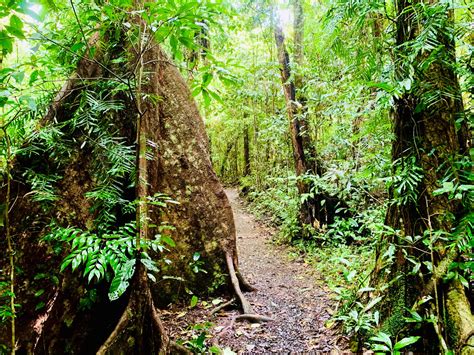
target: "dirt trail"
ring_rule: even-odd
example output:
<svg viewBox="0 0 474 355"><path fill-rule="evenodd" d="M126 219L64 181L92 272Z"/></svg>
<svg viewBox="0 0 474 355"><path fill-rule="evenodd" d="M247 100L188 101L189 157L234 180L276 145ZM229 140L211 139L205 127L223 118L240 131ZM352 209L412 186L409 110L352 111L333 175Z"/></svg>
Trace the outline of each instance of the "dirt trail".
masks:
<svg viewBox="0 0 474 355"><path fill-rule="evenodd" d="M217 325L209 330L213 337L212 342L216 343L222 348L228 347L238 353L259 354L263 353L328 352L341 350L337 345L338 337L323 325L330 317L329 311L333 303L329 298L329 292L323 288L319 279L311 267L300 261L289 260L288 249L271 243L271 238L275 231L258 223L252 215L246 212L236 189L228 189L226 192L232 206L236 226L240 268L242 273L258 291L245 293L256 313L272 317L274 321L260 324L236 323L229 329L233 316L238 315L239 311L226 309L213 318L207 319ZM197 322L205 315L196 310L183 317L182 324L192 321Z"/></svg>
<svg viewBox="0 0 474 355"><path fill-rule="evenodd" d="M330 316L327 311L331 304L326 291L316 284L316 277L308 265L300 262L288 261L288 249L271 244L272 230L262 226L255 221L254 217L245 211L237 192L234 188L226 191L232 206L237 232L237 241L241 271L259 291L246 294L254 309L257 313L273 317L275 321L258 326L246 324L237 324L233 332L220 339L219 344L230 346L233 351L247 351L252 353L302 351L328 351L338 349L335 345L336 338L325 328L324 323Z"/></svg>

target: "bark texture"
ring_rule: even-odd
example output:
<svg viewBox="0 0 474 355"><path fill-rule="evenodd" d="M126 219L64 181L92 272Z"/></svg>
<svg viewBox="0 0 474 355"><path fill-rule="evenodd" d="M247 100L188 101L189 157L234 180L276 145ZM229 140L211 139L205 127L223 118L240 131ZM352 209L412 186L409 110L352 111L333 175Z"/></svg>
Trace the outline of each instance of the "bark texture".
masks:
<svg viewBox="0 0 474 355"><path fill-rule="evenodd" d="M291 142L296 176L300 177L306 174L322 175L324 171L319 161L308 131L309 127L306 118L306 100L301 91L303 83L302 75L298 73L292 78L290 58L285 43L285 38L281 28L277 23L274 27L274 33L283 89L285 97L288 118L290 127L289 131ZM317 229L325 225L333 223L337 208L347 206L335 196L330 196L323 191L313 191L311 182L299 179L296 185L300 196L311 194L300 207L300 225L306 224ZM302 3L296 0L295 5L295 64L301 67L303 59L303 31L304 21ZM330 202L323 205L322 201ZM304 231L301 236L305 236Z"/></svg>
<svg viewBox="0 0 474 355"><path fill-rule="evenodd" d="M165 193L180 203L158 213L150 211L151 221L164 221L175 227L171 235L176 244L169 256L173 263L165 272L171 275L183 277L186 281L186 286L193 290L207 292L207 287L218 286L219 278L227 272L225 253L231 253L237 265L235 230L232 211L221 184L212 168L209 156L208 140L203 121L193 100L190 92L182 76L163 51L156 45L150 54L155 61L151 70L150 86L152 91L159 96L158 110L151 101L145 103L146 111L156 116L149 120L149 130L148 139L155 143L153 162L149 164L148 177L150 196L157 192ZM190 265L196 252L200 253L200 261L204 262L201 268L207 272L194 273ZM174 294L177 284L173 281L169 286L169 292ZM226 280L222 286L229 286ZM163 294L163 284L159 292Z"/></svg>
<svg viewBox="0 0 474 355"><path fill-rule="evenodd" d="M92 209L92 201L84 195L99 184L90 174L94 158L87 148L79 147L80 141L68 162L59 172L47 154L19 156L14 165L12 188L13 205L10 214L12 236L15 241L15 261L19 271L17 281L17 303L22 305L18 320L18 353L47 354L88 354L97 352L105 354L128 353L142 354L166 352L178 353L184 350L169 342L154 306L185 294L178 292L186 287L198 294L212 291L248 288L238 271L234 225L232 211L224 191L211 166L207 135L196 105L186 84L178 70L158 44L150 41L143 53L144 73L140 104L142 128L146 129L148 152L152 156L147 162L147 194L165 193L180 203L162 211L149 209L150 226L147 232L152 238L155 231L151 224L165 223L176 228L170 233L176 245L167 255L173 264L162 266L162 274L184 280L155 283L148 282L142 268L138 267L130 289L118 301L110 302L107 298L107 286L102 284L89 286L79 273L59 272L61 261L69 252L66 245L59 245L43 240L52 218L64 226L75 226L87 230L98 213ZM93 59L85 58L79 61L77 69L58 94L44 118L42 126L69 119L78 107L81 90L88 90L95 81L89 78L105 77L111 74L104 67L101 54L98 49ZM59 199L46 210L32 200L32 188L23 177L26 169L49 174L58 173L63 177L54 185ZM138 144L136 130L137 103L124 95L125 109L113 118L115 126L130 144ZM232 285L228 270L228 260L232 261L233 275L241 279L240 284ZM9 325L0 328L0 342L8 343ZM137 195L132 190L124 192L123 198L135 201ZM0 269L7 269L7 255L1 254ZM198 272L193 271L196 262L194 253L200 253ZM127 68L112 68L120 77ZM0 241L0 249L6 249L3 237ZM94 37L89 46L94 46L98 39ZM73 136L81 132L64 132Z"/></svg>
<svg viewBox="0 0 474 355"><path fill-rule="evenodd" d="M448 347L460 353L472 334L473 328L472 323L472 314L462 287L458 285L443 285L441 281L451 262L457 260L458 254L449 251L443 239L434 240L435 231L451 233L456 223L467 211L459 200L449 200L447 194L438 195L433 192L440 187L439 181L454 167L453 162L465 155L469 137L465 130L456 128L456 120L463 111L458 82L451 63L455 62L453 43L441 31L437 38L445 47L445 52L425 70L416 73L415 88L396 100L393 111L393 126L395 139L392 148L392 161L394 165L394 174L400 174L400 169L412 170L418 168L421 173L420 181L416 185L415 198L391 204L386 214L386 224L400 231L400 235L386 236L377 247L377 261L373 276L373 284L379 286L390 282L390 287L386 290L383 305L383 313L386 319L383 325L384 330L394 335L399 333L407 324L402 320L406 309L411 309L421 297L431 295L437 300L433 312L440 317L439 324L425 326L421 330L424 340L421 345L425 351L436 351L437 344L432 339L453 329L457 335L448 337ZM400 52L409 41L415 40L422 29L414 12L421 1L414 2L399 0L397 4L397 45ZM421 236L432 241L433 254L422 252L406 244L405 236ZM413 267L404 253L421 262L434 262L432 274L424 265L420 268L426 276L422 278L409 274ZM390 244L407 246L397 249L393 262L388 264L384 253ZM397 51L397 74L402 81L407 75L406 69L403 65L403 54ZM440 97L430 106L422 100L433 92L449 93ZM454 324L442 324L444 309L446 317L453 320ZM389 193L392 199L400 198L394 186ZM427 58L428 53L416 58L419 63ZM433 5L435 1L426 1L427 5Z"/></svg>

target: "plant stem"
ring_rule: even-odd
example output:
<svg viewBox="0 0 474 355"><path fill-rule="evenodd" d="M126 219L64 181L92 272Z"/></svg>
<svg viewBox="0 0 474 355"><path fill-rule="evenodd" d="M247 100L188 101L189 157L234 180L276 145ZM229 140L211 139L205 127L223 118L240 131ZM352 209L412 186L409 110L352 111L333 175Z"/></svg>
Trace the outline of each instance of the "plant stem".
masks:
<svg viewBox="0 0 474 355"><path fill-rule="evenodd" d="M143 48L142 37L144 37L146 31L144 27L142 33L142 24L140 24L139 39L139 64L137 68L137 91L135 96L138 113L137 132L138 150L137 195L139 201L137 215L137 228L138 230L136 243L138 252L142 249L140 244L142 240L147 240L148 236L148 220L147 197L147 186L148 182L147 173L147 160L146 156L147 146L147 128L146 121L142 107L141 93L142 89L143 65L143 59L142 52Z"/></svg>
<svg viewBox="0 0 474 355"><path fill-rule="evenodd" d="M439 297L438 293L437 284L435 280L434 290L435 298L436 317L436 321L433 325L434 327L444 354L447 354L449 351L445 340L442 334L441 328L439 322L439 316L440 312L439 303ZM434 247L433 242L432 229L431 216L429 210L428 198L425 195L425 200L427 211L427 217L429 230L430 244L430 250L431 260L433 271L435 267Z"/></svg>
<svg viewBox="0 0 474 355"><path fill-rule="evenodd" d="M10 270L10 296L11 318L11 354L15 354L16 343L15 324L16 313L15 306L15 293L14 295L15 287L15 273L14 252L13 245L10 228L9 217L10 202L11 186L10 163L11 157L11 143L6 129L3 129L6 141L7 149L6 165L7 183L7 188L5 206L5 224L7 244L9 256Z"/></svg>

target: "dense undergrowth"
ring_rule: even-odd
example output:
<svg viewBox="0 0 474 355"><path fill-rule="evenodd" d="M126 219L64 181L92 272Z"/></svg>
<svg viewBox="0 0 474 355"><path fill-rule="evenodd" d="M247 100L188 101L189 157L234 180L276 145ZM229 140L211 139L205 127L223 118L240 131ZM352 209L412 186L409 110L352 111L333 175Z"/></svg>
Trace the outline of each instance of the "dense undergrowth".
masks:
<svg viewBox="0 0 474 355"><path fill-rule="evenodd" d="M333 320L326 325L332 327L336 321L343 326L345 333L351 336L359 332L363 333L374 328L376 324L375 319L364 314L363 310L366 306L358 305L358 300L363 294L372 290L368 285L370 275L374 268L374 258L375 246L387 228L384 223L386 208L385 204L367 206L364 210L356 209L358 201L353 201L354 207L349 209L350 217L337 217L335 222L318 230L307 227L311 233L309 238L301 239L301 228L298 222L298 211L299 201L293 177L288 179L275 179L273 186L259 193L250 189L244 185L245 197L248 203L248 209L262 221L277 227L278 233L274 239L275 243L291 244L292 248L289 257L295 259L302 259L317 271L322 283L333 291L336 306L333 310Z"/></svg>
<svg viewBox="0 0 474 355"><path fill-rule="evenodd" d="M471 18L462 2L451 5L422 2L402 10L402 2L367 2L323 1L317 3L295 1L275 8L263 2L254 2L238 9L249 12L249 20L227 31L227 42L220 39L214 45L233 54L237 82L232 88L210 83L221 92L222 102L206 112L206 123L210 133L213 163L222 180L239 186L248 203L249 209L259 218L279 227L277 242L293 245L294 255L301 255L323 275L324 282L335 291L339 303L333 319L352 340L352 351L359 351L366 348L397 353L408 346L433 351L437 345L448 353L446 343L457 344L450 338L446 312L437 294L420 296L401 281L423 285L433 276L440 285L438 293L452 280L460 280L467 293L472 281L472 152L456 153L454 145L441 146L435 138L415 136L424 129L409 120L401 129L395 111L415 97L418 101L413 113L435 118L433 108L449 110L447 103L463 94L465 111L455 113L457 133L462 137L463 125L471 128L472 78L468 63L472 61L472 41L466 31ZM423 30L405 43L398 43L410 10ZM281 60L281 39L272 28L276 23L283 28L291 76L287 81L279 75L287 68ZM458 250L457 258L438 281L434 265L446 254L446 250ZM323 212L325 218L309 222L302 212L307 206ZM457 73L459 87L436 75L439 68ZM299 136L307 160L303 164L295 145ZM453 56L444 36L455 42L457 62ZM384 313L382 304L393 306L393 317ZM451 155L434 158L443 149L453 149ZM290 83L295 91L293 102L288 99ZM405 151L397 151L404 140L410 142ZM395 300L397 296L409 298L408 305ZM293 129L296 120L302 131L295 133ZM434 206L445 198L444 207ZM438 341L428 342L434 336Z"/></svg>
<svg viewBox="0 0 474 355"><path fill-rule="evenodd" d="M473 51L472 14L466 1L346 1L342 0L300 1L216 1L177 0L147 5L141 14L166 52L186 78L205 118L213 166L222 182L238 185L254 215L279 228L277 242L292 245L292 256L302 258L320 272L324 283L333 290L338 304L332 319L352 338L354 352L365 348L396 353L415 342L418 350L451 353L473 339L452 325L473 316L474 184L472 138ZM0 279L0 324L14 323L20 305L15 303L15 237L9 233L10 192L15 162L45 156L44 163L21 172L22 183L31 188L30 198L45 211L63 202L58 196L68 165L81 154L91 157L87 169L94 184L80 193L96 217L80 227L68 225L67 215L62 226L48 220L50 245L72 245L62 268L81 269L89 281L107 279L114 299L124 292L133 273L133 257L140 244L133 244L137 203L132 194L136 186L136 149L134 139L122 137L129 128L115 126L112 116L129 113L123 102L136 102L133 92L140 86L133 77L114 73L131 59L115 52L124 45L118 27L132 37L139 36L123 6L133 8L131 0L116 0L106 5L94 0L71 2L14 0L0 4L0 162L5 200L1 205L9 268ZM43 122L56 91L90 52L89 39L98 31L109 40L97 47L105 54L99 66L105 71L77 100L64 118ZM157 252L176 245L174 241L158 234L148 248ZM459 304L449 298L455 291L462 295L463 314L456 319L451 315ZM165 209L161 195L143 196L143 202ZM189 266L195 274L202 273L200 254L193 254ZM197 331L188 346L199 352L205 344ZM393 316L378 305L387 303ZM118 251L122 259L117 261L111 249ZM38 304L45 307L39 288ZM159 105L160 97L146 97ZM306 162L296 148L302 148ZM469 334L472 325L463 324Z"/></svg>

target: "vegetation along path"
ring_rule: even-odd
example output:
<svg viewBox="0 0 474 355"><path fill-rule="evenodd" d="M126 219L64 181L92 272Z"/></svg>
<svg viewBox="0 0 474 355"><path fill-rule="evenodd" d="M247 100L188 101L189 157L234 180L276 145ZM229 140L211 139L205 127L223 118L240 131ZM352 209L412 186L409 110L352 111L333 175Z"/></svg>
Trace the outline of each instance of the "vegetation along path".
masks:
<svg viewBox="0 0 474 355"><path fill-rule="evenodd" d="M330 317L331 300L328 290L323 287L316 273L307 264L289 259L287 247L277 246L272 243L273 230L257 222L253 216L246 211L236 189L228 189L226 192L233 210L237 233L237 242L240 268L243 273L257 290L246 294L256 313L270 317L274 320L267 323L255 324L234 321L239 314L238 310L222 310L208 320L215 324L208 330L212 338L207 342L217 344L222 348L229 348L235 352L257 353L299 351L321 351L340 350L339 338L330 330L325 327L325 323ZM175 318L179 309L165 317L165 322L172 330L173 335L177 338L189 336L190 330L182 330L191 323L202 323L204 318L208 318L211 308L207 310L197 307L181 317Z"/></svg>
<svg viewBox="0 0 474 355"><path fill-rule="evenodd" d="M249 293L248 297L256 312L273 318L274 321L258 326L242 323L238 324L235 332L231 332L219 343L228 345L233 349L254 352L278 352L314 350L327 351L336 348L336 338L327 329L324 324L330 316L328 312L330 305L327 290L318 285L316 276L307 264L299 262L291 262L288 258L288 250L284 247L278 247L271 243L272 231L262 226L255 221L254 217L245 211L239 198L237 190L230 188L227 192L233 210L237 233L237 243L239 254L239 259L242 272L257 289L257 291ZM225 320L220 321L224 326Z"/></svg>

